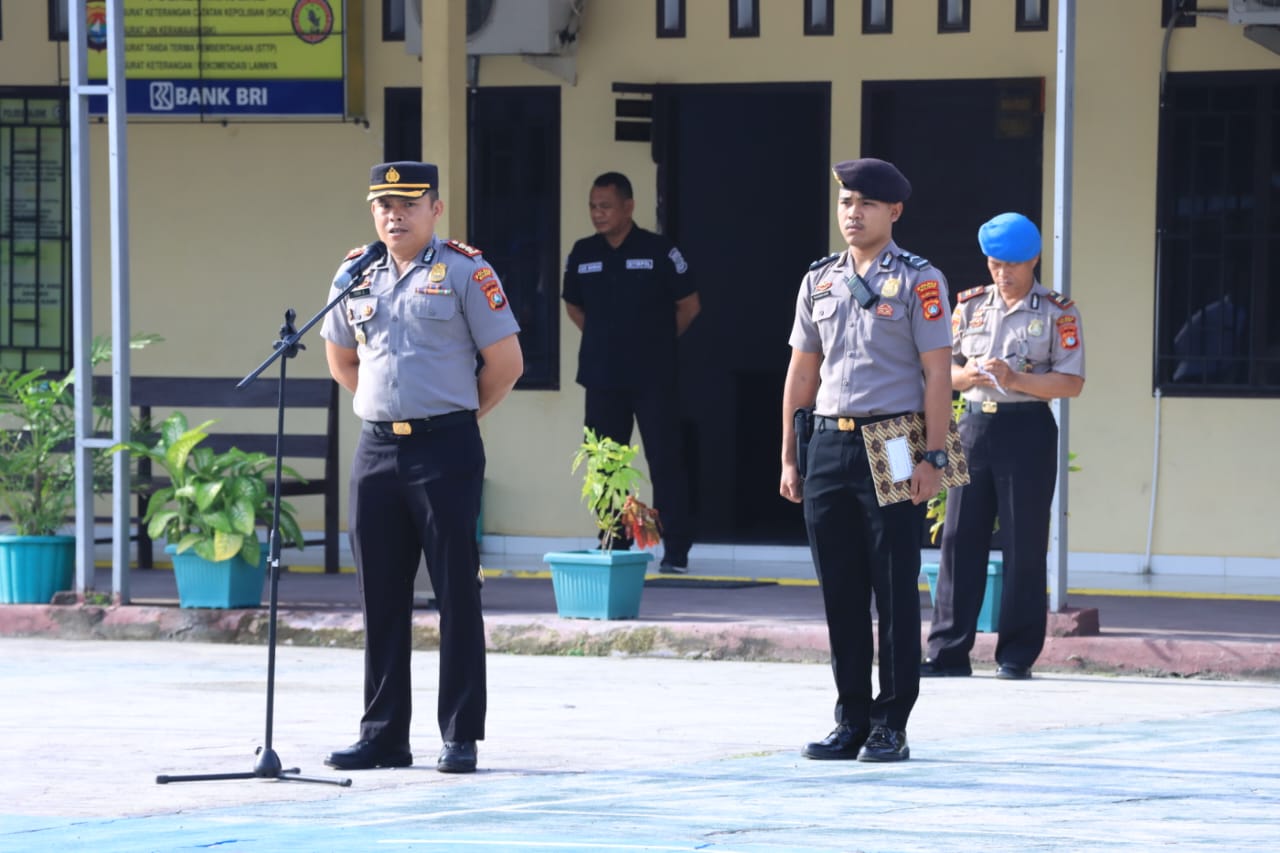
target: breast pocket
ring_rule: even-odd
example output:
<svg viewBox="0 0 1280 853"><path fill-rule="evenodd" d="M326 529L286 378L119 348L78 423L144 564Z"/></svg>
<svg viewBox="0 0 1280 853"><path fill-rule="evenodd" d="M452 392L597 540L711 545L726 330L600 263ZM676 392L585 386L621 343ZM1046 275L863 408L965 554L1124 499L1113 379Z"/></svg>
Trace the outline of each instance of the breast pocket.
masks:
<svg viewBox="0 0 1280 853"><path fill-rule="evenodd" d="M349 299L346 307L348 323L354 328L358 328L371 320L377 314L378 302L376 297L369 297Z"/></svg>
<svg viewBox="0 0 1280 853"><path fill-rule="evenodd" d="M430 344L439 345L448 338L450 326L449 321L453 319L457 313L457 303L454 295L421 295L411 301L409 312L411 319L408 332L410 340L417 344Z"/></svg>
<svg viewBox="0 0 1280 853"><path fill-rule="evenodd" d="M990 333L984 330L966 330L963 334L961 340L961 353L968 358L984 358L989 354L992 340Z"/></svg>
<svg viewBox="0 0 1280 853"><path fill-rule="evenodd" d="M812 319L822 342L824 351L829 351L830 347L838 337L841 326L842 313L840 309L840 304L836 298L828 297L815 301L812 308Z"/></svg>

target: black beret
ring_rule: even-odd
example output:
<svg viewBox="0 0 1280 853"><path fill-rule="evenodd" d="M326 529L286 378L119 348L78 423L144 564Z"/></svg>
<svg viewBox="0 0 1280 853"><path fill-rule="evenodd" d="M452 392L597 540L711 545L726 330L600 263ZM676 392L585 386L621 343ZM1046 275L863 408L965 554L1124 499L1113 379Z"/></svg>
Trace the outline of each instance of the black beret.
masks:
<svg viewBox="0 0 1280 853"><path fill-rule="evenodd" d="M412 161L397 161L374 166L371 170L369 192L367 200L371 201L379 197L389 195L411 198L419 198L429 190L438 190L438 169L434 164Z"/></svg>
<svg viewBox="0 0 1280 853"><path fill-rule="evenodd" d="M864 197L892 204L906 201L912 192L909 180L891 163L875 158L862 158L835 163L832 170L836 181L845 189L861 193Z"/></svg>

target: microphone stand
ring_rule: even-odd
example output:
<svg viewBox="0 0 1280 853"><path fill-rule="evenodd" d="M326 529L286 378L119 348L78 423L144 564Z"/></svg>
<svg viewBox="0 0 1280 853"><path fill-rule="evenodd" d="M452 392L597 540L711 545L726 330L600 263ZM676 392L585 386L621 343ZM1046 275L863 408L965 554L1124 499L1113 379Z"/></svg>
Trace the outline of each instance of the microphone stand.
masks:
<svg viewBox="0 0 1280 853"><path fill-rule="evenodd" d="M280 571L280 519L284 422L287 360L296 357L298 350L306 348L299 341L303 335L344 298L360 282L360 276L353 276L350 284L297 331L292 327L297 313L291 308L286 310L279 340L273 342L273 353L236 385L237 389L245 387L257 378L275 359L280 361L278 399L272 527L269 533L269 571L270 575L267 684L264 744L255 753L258 757L251 771L228 773L173 775L157 775L157 785L171 782L264 779L334 784L347 788L353 783L350 778L326 778L301 776L299 768L285 769L272 746L274 708L274 687L277 632L278 590Z"/></svg>

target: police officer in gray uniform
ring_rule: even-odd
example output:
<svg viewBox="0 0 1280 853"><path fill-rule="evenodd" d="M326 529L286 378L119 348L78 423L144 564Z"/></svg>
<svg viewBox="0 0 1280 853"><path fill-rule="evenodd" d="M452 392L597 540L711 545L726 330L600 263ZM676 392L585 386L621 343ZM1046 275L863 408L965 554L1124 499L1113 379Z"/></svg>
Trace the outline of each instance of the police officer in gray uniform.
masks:
<svg viewBox="0 0 1280 853"><path fill-rule="evenodd" d="M968 676L971 672L969 658L987 582L987 566L993 528L997 517L1005 541L996 656L999 679L1026 679L1043 646L1047 619L1046 564L1052 497L1057 476L1057 425L1047 400L1078 396L1084 384L1084 348L1080 315L1073 302L1041 285L1034 276L1041 249L1040 232L1030 220L1018 213L1002 213L981 226L978 237L994 283L959 293L953 320L952 386L963 395L966 411L958 427L970 469L970 484L949 490L928 655L920 669L924 676Z"/></svg>
<svg viewBox="0 0 1280 853"><path fill-rule="evenodd" d="M444 743L436 765L441 772L472 772L476 766L476 742L484 738L486 706L485 643L478 578L479 558L476 538L485 456L477 422L506 396L524 370L517 325L498 278L476 248L438 236L434 230L443 211L436 165L407 161L381 164L372 168L368 198L378 238L387 246L387 256L370 266L359 283L325 319L322 329L331 376L354 394L354 412L365 422L353 458L350 488L350 538L359 580L366 634L364 704L358 743L330 754L325 763L342 770L409 766L413 761L410 747L413 578L424 556L440 611L440 655L438 722ZM342 291L335 284L330 301Z"/></svg>
<svg viewBox="0 0 1280 853"><path fill-rule="evenodd" d="M892 227L910 193L910 183L892 163L866 157L833 166L839 189L836 217L849 249L814 263L800 285L790 343L793 349L784 388L781 496L803 504L808 537L823 597L836 687L835 728L825 739L806 745L801 754L814 759L904 760L909 757L905 726L918 694L921 622L918 587L925 502L938 491L947 459L944 447L950 413L950 314L945 276L924 259L899 249L892 239ZM864 425L911 412L924 412L927 452L911 473L911 500L879 507L861 429ZM792 413L812 405L816 411L805 471L798 470ZM872 697L871 674L874 655L870 610L873 591L879 626L879 694Z"/></svg>

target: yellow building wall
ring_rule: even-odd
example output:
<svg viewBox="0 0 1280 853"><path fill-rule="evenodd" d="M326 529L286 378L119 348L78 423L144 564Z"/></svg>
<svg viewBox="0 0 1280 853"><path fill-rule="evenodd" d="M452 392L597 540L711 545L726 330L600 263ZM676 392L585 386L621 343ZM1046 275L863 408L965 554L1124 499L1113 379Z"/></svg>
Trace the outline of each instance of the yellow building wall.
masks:
<svg viewBox="0 0 1280 853"><path fill-rule="evenodd" d="M305 320L323 305L329 280L346 249L374 238L363 194L368 167L382 158L384 87L423 85L424 63L381 39L380 2L369 0L364 11L367 123L130 123L128 133L132 328L164 335L168 341L134 356L134 372L242 376L268 355L286 306ZM1047 80L1043 179L1044 279L1051 287L1056 31L1014 33L1012 1L975 0L969 34L937 34L935 3L895 2L893 35L861 35L859 4L837 3L834 37L803 37L801 2L761 0L761 38L729 39L727 3L688 2L686 39L655 39L653 2L587 0L572 85L516 57L482 57L478 85L560 86L562 95L561 255L590 230L585 201L591 179L606 169L625 171L637 187L637 222L653 228L655 171L647 144L613 141L614 83L832 82L832 158L859 156L862 81L1037 76ZM1071 446L1084 470L1071 475L1071 549L1076 552L1142 554L1146 541L1156 410L1151 388L1158 94L1162 35L1156 2L1081 0L1078 5L1072 294L1083 310L1090 378L1081 399L1071 404ZM1256 473L1280 416L1280 400L1179 399L1162 402L1154 552L1161 555L1280 556L1280 532L1259 523L1271 483ZM487 532L512 535L589 536L593 529L568 466L580 435L583 395L574 380L579 333L561 320L560 392L519 391L482 423L489 458L484 500ZM0 85L52 85L65 82L66 48L47 41L44 4L5 4L4 38L0 43ZM1173 33L1169 70L1280 69L1280 58L1243 37L1241 27L1203 18L1197 27ZM106 126L92 128L95 332L110 330ZM725 176L726 210L759 201L761 231L768 229L769 183L787 178L788 163L768 163L754 175ZM291 376L325 376L323 341L313 329L304 352L288 366ZM347 467L358 426L344 392L343 467ZM446 205L463 183L453 175L442 186ZM780 286L797 287L802 270L794 270ZM462 222L450 222L447 236L462 236ZM318 527L318 508L303 522ZM842 245L832 226L831 247Z"/></svg>

